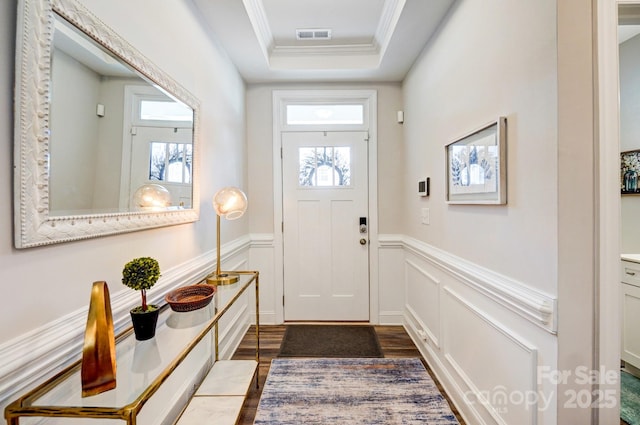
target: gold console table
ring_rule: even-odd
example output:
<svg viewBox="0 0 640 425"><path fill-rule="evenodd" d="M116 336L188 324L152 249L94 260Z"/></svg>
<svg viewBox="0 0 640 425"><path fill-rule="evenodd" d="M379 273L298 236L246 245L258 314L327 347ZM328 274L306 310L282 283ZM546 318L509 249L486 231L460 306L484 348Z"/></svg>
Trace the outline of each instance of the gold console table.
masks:
<svg viewBox="0 0 640 425"><path fill-rule="evenodd" d="M129 425L138 425L138 415L145 405L203 340L211 342L205 351L205 371L195 380L199 386L209 369L217 363L222 366L225 361L218 361L218 323L251 284L255 284L256 331L256 358L254 376L259 362L259 271L233 271L241 277L238 283L218 287L212 303L202 309L185 313L174 312L167 306L162 307L155 338L147 341L136 341L131 328L116 337L116 355L117 369L116 388L97 395L83 398L80 372L81 360L74 363L7 406L4 414L8 425L19 425L21 417L54 418L51 423L79 423L63 418L123 420ZM195 388L187 390L189 398L193 395Z"/></svg>

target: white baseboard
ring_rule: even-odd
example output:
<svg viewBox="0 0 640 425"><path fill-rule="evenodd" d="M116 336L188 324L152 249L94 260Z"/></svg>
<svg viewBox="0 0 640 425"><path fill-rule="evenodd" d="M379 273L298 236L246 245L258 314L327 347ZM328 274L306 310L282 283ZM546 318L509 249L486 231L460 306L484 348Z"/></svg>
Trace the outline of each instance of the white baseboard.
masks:
<svg viewBox="0 0 640 425"><path fill-rule="evenodd" d="M402 311L387 311L378 313L378 324L383 325L402 325L404 317Z"/></svg>
<svg viewBox="0 0 640 425"><path fill-rule="evenodd" d="M281 324L277 322L277 315L275 312L271 311L272 312L266 311L261 311L260 314L260 325L274 325ZM256 319L255 314L251 314L250 317L250 321L251 325L256 323Z"/></svg>

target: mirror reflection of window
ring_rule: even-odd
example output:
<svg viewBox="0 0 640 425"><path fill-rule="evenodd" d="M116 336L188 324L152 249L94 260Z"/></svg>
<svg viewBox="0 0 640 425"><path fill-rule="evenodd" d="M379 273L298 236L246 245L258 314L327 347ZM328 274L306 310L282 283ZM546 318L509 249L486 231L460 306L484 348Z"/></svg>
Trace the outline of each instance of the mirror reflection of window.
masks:
<svg viewBox="0 0 640 425"><path fill-rule="evenodd" d="M154 181L164 181L174 183L191 183L191 178L192 150L192 145L187 143L179 143L155 142L150 143L149 176L149 180Z"/></svg>
<svg viewBox="0 0 640 425"><path fill-rule="evenodd" d="M80 31L63 18L55 15L51 63L51 137L49 161L49 208L52 216L102 212L129 211L131 195L139 185L156 181L176 183L182 187L168 186L176 203L191 208L191 191L192 175L193 109L157 85L151 83L129 66ZM174 142L173 147L167 147L159 163L147 152L148 146L145 142L145 152L138 156L131 146L131 140L123 140L134 136L134 125L148 129L153 127L172 132L177 128L185 136L167 135L166 140L158 138L154 132L155 141ZM131 99L126 87L137 87ZM129 156L141 159L137 161L129 160Z"/></svg>
<svg viewBox="0 0 640 425"><path fill-rule="evenodd" d="M193 110L165 92L149 86L129 86L126 91L129 105L126 109L131 113L127 125L131 127L130 137L125 137L122 150L131 152L130 160L122 164L131 170L127 173L123 173L122 187L132 194L141 184L160 183L170 192L172 200L171 205L187 208L192 208L193 154ZM131 195L121 198L122 204L129 204Z"/></svg>
<svg viewBox="0 0 640 425"><path fill-rule="evenodd" d="M146 121L168 121L193 122L193 111L187 106L180 102L174 101L168 101L148 100L145 99L141 100L139 109L140 113L139 119Z"/></svg>

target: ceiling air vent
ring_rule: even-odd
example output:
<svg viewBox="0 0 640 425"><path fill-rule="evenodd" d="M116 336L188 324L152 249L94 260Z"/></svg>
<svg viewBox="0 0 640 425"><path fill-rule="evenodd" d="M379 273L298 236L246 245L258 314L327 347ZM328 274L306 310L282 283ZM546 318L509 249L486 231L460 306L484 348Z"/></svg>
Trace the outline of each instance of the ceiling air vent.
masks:
<svg viewBox="0 0 640 425"><path fill-rule="evenodd" d="M331 29L296 29L296 36L297 40L331 40Z"/></svg>

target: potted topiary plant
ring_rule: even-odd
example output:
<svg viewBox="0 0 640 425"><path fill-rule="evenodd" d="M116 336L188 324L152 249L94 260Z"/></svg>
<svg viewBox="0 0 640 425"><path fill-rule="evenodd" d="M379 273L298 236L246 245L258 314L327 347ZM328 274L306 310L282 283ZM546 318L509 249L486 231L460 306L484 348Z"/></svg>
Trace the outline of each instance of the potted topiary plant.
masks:
<svg viewBox="0 0 640 425"><path fill-rule="evenodd" d="M132 289L141 291L142 304L130 310L134 330L137 340L147 340L154 337L159 310L158 305L147 305L146 291L152 287L157 281L160 276L160 270L159 263L154 259L150 257L141 257L132 260L125 265L122 274L122 283Z"/></svg>

